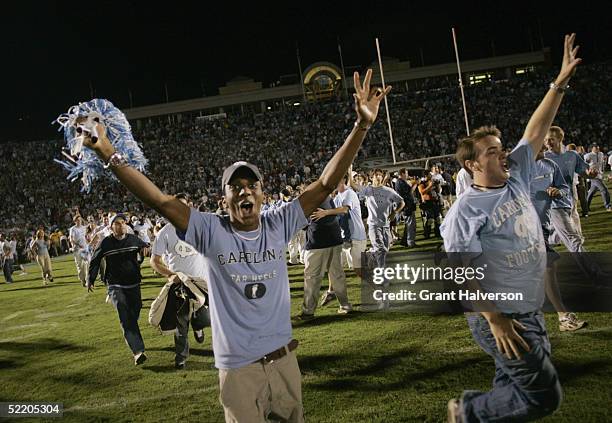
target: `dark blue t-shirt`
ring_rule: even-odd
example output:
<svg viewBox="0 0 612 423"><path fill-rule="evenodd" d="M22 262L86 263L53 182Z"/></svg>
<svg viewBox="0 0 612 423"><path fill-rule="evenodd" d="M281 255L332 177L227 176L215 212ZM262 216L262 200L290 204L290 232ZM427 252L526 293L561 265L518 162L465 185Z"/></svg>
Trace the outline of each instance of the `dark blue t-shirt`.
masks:
<svg viewBox="0 0 612 423"><path fill-rule="evenodd" d="M327 216L317 221L311 221L307 228L305 250L320 249L340 245L343 243L340 225L336 216ZM330 197L327 197L319 207L326 210L335 208L333 201Z"/></svg>

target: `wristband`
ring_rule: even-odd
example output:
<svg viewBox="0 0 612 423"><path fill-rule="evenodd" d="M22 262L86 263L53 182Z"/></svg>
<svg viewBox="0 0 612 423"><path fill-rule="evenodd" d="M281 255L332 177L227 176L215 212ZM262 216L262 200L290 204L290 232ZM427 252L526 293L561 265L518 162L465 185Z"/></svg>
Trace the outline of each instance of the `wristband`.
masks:
<svg viewBox="0 0 612 423"><path fill-rule="evenodd" d="M117 152L114 152L109 158L107 162L103 167L107 169L112 166L113 167L123 167L128 166L128 162L127 161L122 155Z"/></svg>
<svg viewBox="0 0 612 423"><path fill-rule="evenodd" d="M550 89L553 89L560 93L564 93L568 88L569 90L569 85L562 86L558 85L554 82L551 82L549 86Z"/></svg>

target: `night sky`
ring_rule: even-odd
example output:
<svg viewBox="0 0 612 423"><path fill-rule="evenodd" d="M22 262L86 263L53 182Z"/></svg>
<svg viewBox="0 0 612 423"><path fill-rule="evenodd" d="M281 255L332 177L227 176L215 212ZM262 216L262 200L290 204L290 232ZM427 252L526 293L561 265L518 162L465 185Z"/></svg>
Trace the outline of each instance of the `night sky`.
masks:
<svg viewBox="0 0 612 423"><path fill-rule="evenodd" d="M165 82L172 101L217 94L217 88L237 75L249 76L267 85L283 75L298 73L296 49L298 43L303 68L316 61L327 60L339 64L337 41L340 37L345 66L364 66L376 59L374 37L379 36L383 55L411 61L413 66L421 66L421 48L426 65L455 61L450 28L454 25L458 33L461 59L472 59L491 56L494 48L497 55L540 49L542 44L553 48L553 60L558 64L563 33L576 31L585 63L606 60L612 58L610 14L584 2L568 3L516 2L458 2L461 6L447 7L441 2L308 2L287 2L302 6L279 6L252 1L244 4L229 1L163 2L164 6L151 2L121 1L76 2L17 2L4 2L1 22L3 87L0 142L54 137L58 133L48 124L71 105L90 99L91 86L97 97L107 98L121 108L129 107L129 90L135 107L165 101ZM225 5L211 7L210 2Z"/></svg>

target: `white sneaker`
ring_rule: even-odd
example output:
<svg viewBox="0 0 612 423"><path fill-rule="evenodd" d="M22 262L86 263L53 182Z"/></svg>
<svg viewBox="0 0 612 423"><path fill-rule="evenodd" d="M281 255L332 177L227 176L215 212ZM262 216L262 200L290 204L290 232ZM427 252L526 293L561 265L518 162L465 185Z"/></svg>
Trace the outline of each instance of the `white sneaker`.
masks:
<svg viewBox="0 0 612 423"><path fill-rule="evenodd" d="M142 365L147 359L147 357L144 352L141 352L135 355L134 356L134 362L136 366Z"/></svg>
<svg viewBox="0 0 612 423"><path fill-rule="evenodd" d="M578 319L575 313L567 312L562 315L564 316L559 318L559 331L574 331L578 330L587 326L587 322Z"/></svg>
<svg viewBox="0 0 612 423"><path fill-rule="evenodd" d="M342 306L338 309L337 313L340 314L346 315L352 311L352 306L350 305L346 306Z"/></svg>
<svg viewBox="0 0 612 423"><path fill-rule="evenodd" d="M204 333L202 329L198 330L195 330L193 331L194 335L194 337L198 343L202 344L204 341L204 337L205 339Z"/></svg>

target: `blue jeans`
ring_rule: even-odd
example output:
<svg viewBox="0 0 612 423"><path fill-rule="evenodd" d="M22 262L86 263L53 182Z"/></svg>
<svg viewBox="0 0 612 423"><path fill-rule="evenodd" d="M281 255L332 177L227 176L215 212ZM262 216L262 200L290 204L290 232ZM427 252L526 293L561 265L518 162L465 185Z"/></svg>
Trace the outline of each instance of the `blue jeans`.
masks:
<svg viewBox="0 0 612 423"><path fill-rule="evenodd" d="M12 270L13 260L11 259L5 258L3 265L3 272L6 282L7 283L11 283L13 282L12 275Z"/></svg>
<svg viewBox="0 0 612 423"><path fill-rule="evenodd" d="M208 308L204 306L193 312L192 316L190 310L189 301L185 301L177 312L177 324L174 335L175 345L175 363L185 363L189 355L189 343L188 341L189 325L190 320L194 331L201 330L210 325L210 321Z"/></svg>
<svg viewBox="0 0 612 423"><path fill-rule="evenodd" d="M408 246L414 246L416 237L416 224L415 213L413 210L412 212L405 214L405 228L402 237L401 244Z"/></svg>
<svg viewBox="0 0 612 423"><path fill-rule="evenodd" d="M120 322L123 332L125 340L134 355L145 351L144 343L139 328L138 322L140 311L142 307L141 294L140 286L132 288L119 288L108 286L108 292L109 298L117 310Z"/></svg>
<svg viewBox="0 0 612 423"><path fill-rule="evenodd" d="M382 227L369 225L368 229L368 233L371 244L371 250L370 252L375 262L376 266L381 268L385 267L386 257L390 247L390 243L391 235L389 227Z"/></svg>
<svg viewBox="0 0 612 423"><path fill-rule="evenodd" d="M550 359L551 349L545 326L544 318L541 312L509 315L527 328L520 334L530 346L530 352L522 351L522 359L509 359L499 352L487 320L476 314L467 315L468 323L474 339L479 346L495 360L495 376L493 380L493 389L487 392L473 391L464 391L461 401L463 422L524 422L534 420L553 413L559 406L562 400L562 392L557 373Z"/></svg>

